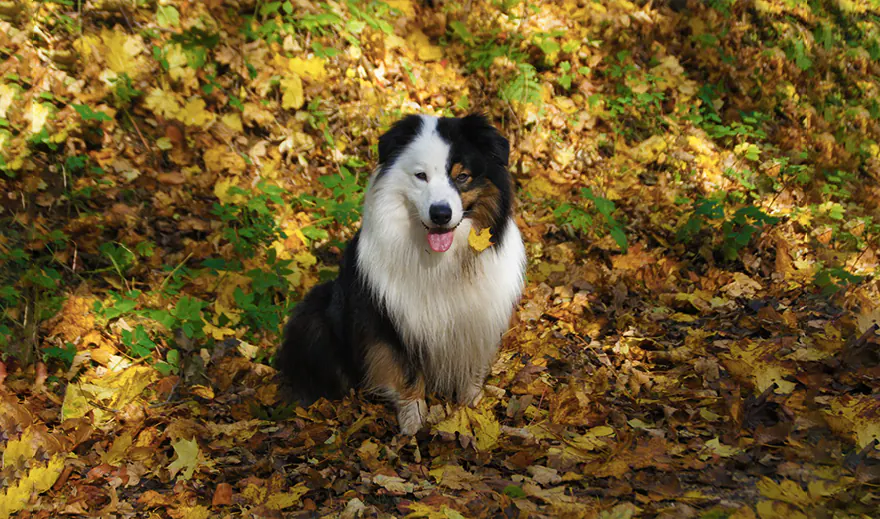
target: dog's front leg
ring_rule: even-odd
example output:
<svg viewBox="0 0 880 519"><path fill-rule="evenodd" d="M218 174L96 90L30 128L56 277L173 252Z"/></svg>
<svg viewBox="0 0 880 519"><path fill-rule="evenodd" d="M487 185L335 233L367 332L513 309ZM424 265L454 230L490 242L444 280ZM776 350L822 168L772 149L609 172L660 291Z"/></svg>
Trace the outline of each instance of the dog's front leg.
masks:
<svg viewBox="0 0 880 519"><path fill-rule="evenodd" d="M401 433L405 435L414 435L420 430L424 423L427 415L427 406L425 400L426 387L424 377L420 372L407 374L403 361L398 353L389 345L381 343L370 347L365 354L366 370L365 388L369 391L375 393L388 400L395 406Z"/></svg>
<svg viewBox="0 0 880 519"><path fill-rule="evenodd" d="M425 399L425 385L423 376L419 375L416 382L399 392L400 397L397 402L397 413L401 434L413 436L423 427L427 414L427 407Z"/></svg>
<svg viewBox="0 0 880 519"><path fill-rule="evenodd" d="M457 394L457 400L459 404L466 404L472 407L476 407L482 399L484 382L488 374L490 365L486 364L476 370L476 372L470 378L465 381L464 387L460 388Z"/></svg>

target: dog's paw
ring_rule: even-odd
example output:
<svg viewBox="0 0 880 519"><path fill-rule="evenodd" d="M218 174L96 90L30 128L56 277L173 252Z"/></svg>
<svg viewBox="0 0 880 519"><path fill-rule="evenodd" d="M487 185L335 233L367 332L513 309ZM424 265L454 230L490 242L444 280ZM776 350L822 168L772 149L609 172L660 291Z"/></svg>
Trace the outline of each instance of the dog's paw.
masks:
<svg viewBox="0 0 880 519"><path fill-rule="evenodd" d="M463 394L459 399L459 403L468 405L473 408L477 406L481 401L483 397L483 390L482 385L471 385Z"/></svg>
<svg viewBox="0 0 880 519"><path fill-rule="evenodd" d="M403 435L412 436L420 430L424 424L428 409L424 399L418 399L401 403L397 413L400 430Z"/></svg>

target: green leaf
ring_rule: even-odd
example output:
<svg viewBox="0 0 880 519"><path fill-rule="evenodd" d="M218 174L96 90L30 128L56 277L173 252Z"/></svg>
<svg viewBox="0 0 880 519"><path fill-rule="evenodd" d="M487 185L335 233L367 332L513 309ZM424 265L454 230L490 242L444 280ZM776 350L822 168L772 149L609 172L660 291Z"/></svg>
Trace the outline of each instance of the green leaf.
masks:
<svg viewBox="0 0 880 519"><path fill-rule="evenodd" d="M176 27L179 25L179 21L180 15L178 10L172 6L165 6L159 5L156 16L158 25L165 28Z"/></svg>
<svg viewBox="0 0 880 519"><path fill-rule="evenodd" d="M71 105L84 121L110 121L113 119L104 112L95 111L90 107L86 105L76 104Z"/></svg>
<svg viewBox="0 0 880 519"><path fill-rule="evenodd" d="M627 239L625 233L621 227L612 227L609 232L612 237L620 248L623 253L627 253Z"/></svg>
<svg viewBox="0 0 880 519"><path fill-rule="evenodd" d="M508 485L503 489L503 493L508 496L512 498L518 499L527 497L525 492L520 486L514 485Z"/></svg>
<svg viewBox="0 0 880 519"><path fill-rule="evenodd" d="M453 34L459 38L466 43L469 44L473 43L473 36L464 23L460 21L452 21L449 25L452 30Z"/></svg>

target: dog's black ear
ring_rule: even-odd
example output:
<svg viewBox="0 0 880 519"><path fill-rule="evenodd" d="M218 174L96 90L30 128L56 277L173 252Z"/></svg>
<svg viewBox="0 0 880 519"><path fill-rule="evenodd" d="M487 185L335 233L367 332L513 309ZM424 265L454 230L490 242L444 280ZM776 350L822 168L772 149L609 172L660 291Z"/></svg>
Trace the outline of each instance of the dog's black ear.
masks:
<svg viewBox="0 0 880 519"><path fill-rule="evenodd" d="M417 115L409 115L394 124L387 132L380 136L378 143L379 163L383 165L389 164L401 151L404 148L411 143L421 130L422 124L422 119Z"/></svg>
<svg viewBox="0 0 880 519"><path fill-rule="evenodd" d="M483 114L476 113L465 116L461 120L461 125L462 133L469 140L481 148L489 150L494 160L502 166L507 167L509 160L509 142L488 120Z"/></svg>

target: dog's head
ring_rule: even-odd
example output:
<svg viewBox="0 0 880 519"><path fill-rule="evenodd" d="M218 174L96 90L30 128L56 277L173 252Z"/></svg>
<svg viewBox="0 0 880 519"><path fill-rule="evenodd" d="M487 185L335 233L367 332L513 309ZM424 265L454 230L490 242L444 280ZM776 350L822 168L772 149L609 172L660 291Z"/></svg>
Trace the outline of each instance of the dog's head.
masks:
<svg viewBox="0 0 880 519"><path fill-rule="evenodd" d="M379 140L379 169L374 182L393 185L393 189L401 194L413 219L423 226L427 243L432 251L439 253L448 251L452 245L456 230L464 220L470 220L471 227L479 231L486 228L490 229L495 243L500 239L511 211L512 189L508 171L509 143L482 115L471 115L461 118L438 118L411 114L395 124Z"/></svg>

